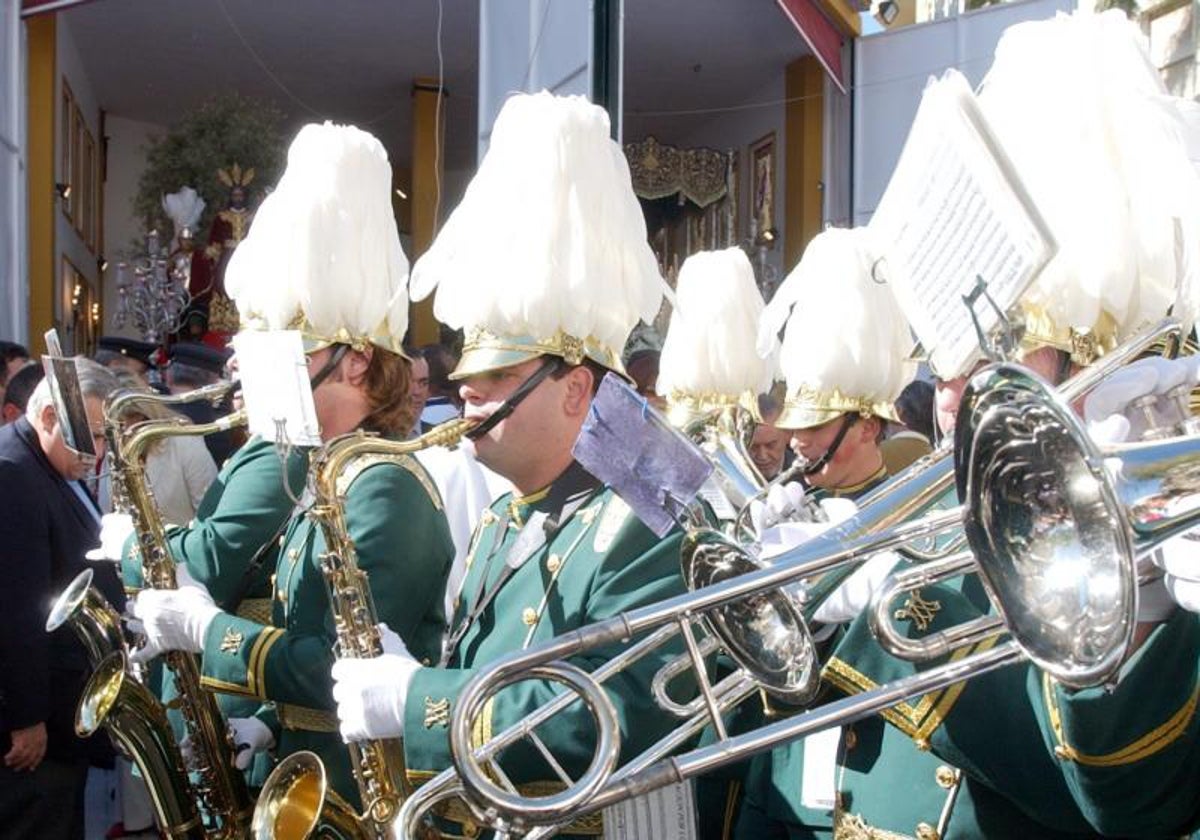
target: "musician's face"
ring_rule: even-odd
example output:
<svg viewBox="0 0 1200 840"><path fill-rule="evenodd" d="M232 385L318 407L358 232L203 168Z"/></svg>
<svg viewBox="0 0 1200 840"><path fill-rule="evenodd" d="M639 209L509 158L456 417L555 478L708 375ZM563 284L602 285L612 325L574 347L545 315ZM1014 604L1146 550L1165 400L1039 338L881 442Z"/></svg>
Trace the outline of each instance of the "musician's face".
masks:
<svg viewBox="0 0 1200 840"><path fill-rule="evenodd" d="M864 453L862 448L874 445L879 429L878 421L874 418L860 417L850 425L836 451L821 470L806 477L812 486L830 489L837 489L858 483L863 478L855 473L861 472ZM798 457L811 462L822 458L829 450L840 432L845 414L819 426L792 431L791 446Z"/></svg>
<svg viewBox="0 0 1200 840"><path fill-rule="evenodd" d="M949 435L953 430L955 425L962 394L968 380L967 375L948 380L935 380L935 402L936 418L939 430L944 435Z"/></svg>
<svg viewBox="0 0 1200 840"><path fill-rule="evenodd" d="M749 449L750 455L755 465L765 479L769 480L779 473L782 467L786 450L790 439L789 432L778 428L768 423L758 423L754 430Z"/></svg>
<svg viewBox="0 0 1200 840"><path fill-rule="evenodd" d="M512 482L520 492L532 492L548 484L571 461L570 451L590 403L592 374L585 366L574 366L561 375L548 375L522 400L510 415L472 443L478 459L491 469ZM472 376L462 381L459 393L464 403L463 416L467 419L481 422L491 416L543 363L543 358L536 358L517 365Z"/></svg>

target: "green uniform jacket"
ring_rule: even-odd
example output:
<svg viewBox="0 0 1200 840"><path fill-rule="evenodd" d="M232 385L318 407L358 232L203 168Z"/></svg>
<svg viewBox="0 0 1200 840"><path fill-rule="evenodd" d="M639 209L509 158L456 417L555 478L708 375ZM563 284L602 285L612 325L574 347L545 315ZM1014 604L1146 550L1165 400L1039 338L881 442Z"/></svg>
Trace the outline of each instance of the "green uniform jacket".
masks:
<svg viewBox="0 0 1200 840"><path fill-rule="evenodd" d="M1029 669L1029 690L1041 718L1049 753L1057 757L1071 792L1090 824L1099 832L1115 836L1146 837L1178 836L1200 824L1200 741L1196 711L1200 687L1200 616L1181 610L1157 627L1123 667L1117 686L1071 691L1042 673Z"/></svg>
<svg viewBox="0 0 1200 840"><path fill-rule="evenodd" d="M193 521L185 527L167 528L167 543L171 556L208 589L219 607L265 621L270 618L270 576L274 570L279 537L295 506L284 487L285 476L293 495L298 497L303 493L308 467L308 449L293 449L288 456L285 467L274 444L254 436L227 461L202 498ZM140 589L143 581L136 537L128 539L122 556L122 575L128 591ZM256 713L261 703L254 699L218 694L218 704L226 718L248 717ZM261 784L272 766L268 756L257 758L247 775L251 785ZM167 704L176 697L172 675L164 673L159 695ZM177 733L183 735L183 721L175 707L169 707L168 714ZM249 565L260 549L265 549L259 568L245 581ZM245 594L240 604L233 603L241 589Z"/></svg>
<svg viewBox="0 0 1200 840"><path fill-rule="evenodd" d="M447 728L458 694L477 669L500 656L626 611L680 594L684 590L679 567L680 534L676 532L661 540L650 532L610 488L597 486L576 463L547 490L518 500L505 494L486 512L472 540L463 587L450 628L462 632L444 667L418 670L407 693L404 745L410 776L419 784L452 764ZM669 646L649 655L606 685L622 726L622 761L639 753L673 727L676 721L657 707L649 689L654 672L682 649ZM594 729L589 713L578 703L538 731L566 771L577 777L591 760ZM514 685L487 703L474 729L477 744L522 719L558 693L547 684L528 681ZM533 748L507 750L502 763L507 776L527 790L546 792L553 772ZM618 653L622 646L592 651L575 662L589 672ZM532 521L535 548L511 551L526 523ZM586 819L571 826L570 832L599 833L600 819ZM553 517L560 524L547 543L539 512ZM498 590L494 585L518 554L527 556ZM461 811L448 813L469 835L477 829ZM497 592L483 610L475 609L487 591ZM583 488L561 501L566 484Z"/></svg>
<svg viewBox="0 0 1200 840"><path fill-rule="evenodd" d="M719 824L713 820L705 805L699 805L703 835L708 838L735 836L748 838L765 836L767 832L785 830L791 838L832 837L833 819L829 812L803 806L800 801L800 781L804 758L804 741L797 740L784 747L754 756L743 765L734 765L744 767L744 790L733 785L725 799L726 805ZM822 489L810 491L814 498L840 497L858 499L884 483L888 478L885 467L856 486L831 491ZM821 691L817 703L827 698L829 692ZM822 644L822 650L833 644L836 640ZM754 720L743 713L743 720Z"/></svg>
<svg viewBox="0 0 1200 840"><path fill-rule="evenodd" d="M261 547L273 541L291 515L294 503L284 488L285 475L282 461L274 444L256 436L242 446L226 463L201 500L194 519L185 527L171 527L167 532L169 550L174 560L185 565L192 576L206 587L219 606L228 610L241 585L248 564ZM286 480L294 496L299 497L304 489L308 465L308 449L294 449L287 459ZM138 589L142 586L141 565L134 537L127 541L122 561L122 572L127 588ZM273 570L273 555L263 565L259 576L264 584ZM252 586L250 595L269 595L266 586Z"/></svg>
<svg viewBox="0 0 1200 840"><path fill-rule="evenodd" d="M281 757L301 749L313 750L321 757L335 789L355 805L359 799L346 748L338 735L330 672L334 658L335 629L320 560L327 547L321 528L305 515L295 515L285 531L276 570L271 621L267 624L225 613L216 617L207 632L202 660L203 684L214 690L274 703L279 723L276 753ZM378 618L399 634L414 657L431 661L436 655L444 622L441 607L447 573L454 551L441 501L434 483L413 456L360 457L342 479L348 535L357 549L358 566L367 575Z"/></svg>

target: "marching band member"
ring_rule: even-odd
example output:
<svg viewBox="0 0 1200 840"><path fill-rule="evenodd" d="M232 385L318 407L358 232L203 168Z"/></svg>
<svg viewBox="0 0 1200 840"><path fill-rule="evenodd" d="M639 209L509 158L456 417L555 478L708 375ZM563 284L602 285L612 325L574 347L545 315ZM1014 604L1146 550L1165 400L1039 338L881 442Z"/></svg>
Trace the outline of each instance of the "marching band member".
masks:
<svg viewBox="0 0 1200 840"><path fill-rule="evenodd" d="M391 172L383 146L372 136L351 126L306 125L290 147L288 167L275 191L264 201L249 235L230 262L227 284L248 324L271 329L298 328L304 336L317 418L323 442L357 429L402 438L411 424L407 361L399 349L407 324L407 263L400 246L389 196ZM273 575L271 615L254 620L224 611L203 586L185 583L177 590L147 590L138 595L132 612L144 623L148 641L142 659L172 648L201 654L203 684L209 689L272 704L251 720L233 721L236 730L254 752L272 747L281 756L305 748L320 755L335 790L353 804L359 799L348 753L337 732L329 674L333 659L334 627L319 558L329 547L320 527L304 514L313 498L305 494L283 530ZM362 459L342 477L347 530L369 582L379 618L393 628L415 654L431 661L437 653L443 622L441 599L453 548L439 495L427 472L409 455Z"/></svg>
<svg viewBox="0 0 1200 840"><path fill-rule="evenodd" d="M1004 34L978 96L987 118L1059 239L1059 253L1030 290L1050 318L1090 333L1102 346L1107 319L1126 329L1160 318L1168 309L1188 327L1196 313L1200 283L1200 181L1188 155L1188 142L1195 142L1195 127L1187 128L1145 51L1140 30L1120 13L1077 15L1015 26ZM1091 826L1103 834L1134 836L1174 835L1195 826L1200 805L1196 707L1200 672L1200 618L1174 609L1160 582L1141 586L1136 648L1113 685L1074 691L1034 672L1028 689L1041 717L1047 750L1056 757L1072 793ZM1085 413L1114 413L1158 384L1129 370L1091 395ZM1165 557L1181 551L1194 557L1186 538L1164 545ZM1195 376L1180 362L1174 378ZM1073 282L1056 286L1054 277L1067 274ZM1083 312L1096 319L1093 325L1077 319ZM1172 379L1170 366L1157 371Z"/></svg>
<svg viewBox="0 0 1200 840"><path fill-rule="evenodd" d="M906 323L888 286L874 282L870 271L875 258L866 230L829 229L815 237L764 313L761 335L769 341L786 322L780 363L787 385L785 404L776 426L791 430L791 445L798 458L807 463L803 485L796 484L770 500L763 516L764 546L771 544L771 525L789 515L789 502L797 502L806 489L817 498L857 498L887 479L879 442L882 420L892 418L892 402L912 376L912 365L904 360L911 342ZM818 755L831 772L830 736L820 735L751 758L747 772L745 798L736 820L736 837L764 837L785 829L789 836L832 836L833 812L801 788L818 774L806 770ZM879 577L890 567L887 556L872 572ZM730 802L731 823L736 803Z"/></svg>
<svg viewBox="0 0 1200 840"><path fill-rule="evenodd" d="M673 425L691 430L703 424L701 446L726 445L720 438L740 431L738 422L753 418L758 409L756 395L768 389L778 362L777 341L761 357L755 350L763 305L750 262L741 248L731 248L720 251L698 253L685 260L678 275L674 308L662 350L657 386ZM739 789L746 765L742 762L696 780L697 825L702 836L719 836L722 826L730 820L730 801ZM712 478L700 492L720 521L734 521L744 501L729 497L718 481ZM728 731L741 732L753 727L761 718L751 702L744 702L725 723ZM749 459L745 461L750 473L741 478L745 484L762 485L763 476L754 474ZM712 727L705 728L702 744L714 735Z"/></svg>
<svg viewBox="0 0 1200 840"><path fill-rule="evenodd" d="M631 512L627 505L572 458L572 448L605 371L621 372L618 353L637 320L653 318L665 293L620 148L610 138L607 114L579 97L561 98L543 94L512 96L498 115L488 152L461 202L413 273L414 298L437 290L435 313L444 324L467 330L463 356L452 377L461 383L465 418L480 421L472 445L480 462L510 481L515 489L494 502L476 532L441 660L430 667L406 651L369 660L340 659L333 671L342 734L347 740L402 736L409 775L417 783L452 765L447 727L461 689L480 665L591 622L680 593L679 532L658 540ZM621 721L623 749L637 753L674 725L651 698L650 678L674 651L645 658L608 687ZM538 729L540 736L568 772L580 772L593 755L583 721L589 714L577 705ZM475 733L481 741L517 722L550 698L549 687L524 681L487 703ZM506 775L523 788L556 780L550 768L533 750L501 757ZM459 826L451 834L471 836L479 829L462 809L446 815ZM599 834L602 820L594 816L570 826L567 833ZM592 651L589 663L606 662L616 650Z"/></svg>

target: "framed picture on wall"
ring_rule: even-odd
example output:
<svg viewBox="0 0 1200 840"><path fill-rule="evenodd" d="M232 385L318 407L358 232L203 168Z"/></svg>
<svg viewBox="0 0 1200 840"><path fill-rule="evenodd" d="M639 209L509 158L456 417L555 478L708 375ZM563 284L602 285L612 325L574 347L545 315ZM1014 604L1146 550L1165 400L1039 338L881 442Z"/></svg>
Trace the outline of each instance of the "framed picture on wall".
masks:
<svg viewBox="0 0 1200 840"><path fill-rule="evenodd" d="M96 156L96 146L90 133L85 127L81 133L81 174L79 188L81 195L81 235L90 251L95 252L96 248L95 226L96 208L95 204L97 175Z"/></svg>
<svg viewBox="0 0 1200 840"><path fill-rule="evenodd" d="M776 157L775 133L771 132L750 145L749 150L750 172L750 216L753 226L752 232L756 239L775 227L775 189Z"/></svg>
<svg viewBox="0 0 1200 840"><path fill-rule="evenodd" d="M71 219L74 223L74 228L79 235L83 237L83 198L88 189L88 185L84 184L83 139L88 127L84 121L78 102L72 111L71 120Z"/></svg>
<svg viewBox="0 0 1200 840"><path fill-rule="evenodd" d="M62 78L62 96L60 120L60 134L61 156L59 176L59 183L71 186L74 180L73 166L74 162L72 157L75 104L73 94L67 80ZM69 198L58 200L63 213L70 221L72 218L72 206Z"/></svg>

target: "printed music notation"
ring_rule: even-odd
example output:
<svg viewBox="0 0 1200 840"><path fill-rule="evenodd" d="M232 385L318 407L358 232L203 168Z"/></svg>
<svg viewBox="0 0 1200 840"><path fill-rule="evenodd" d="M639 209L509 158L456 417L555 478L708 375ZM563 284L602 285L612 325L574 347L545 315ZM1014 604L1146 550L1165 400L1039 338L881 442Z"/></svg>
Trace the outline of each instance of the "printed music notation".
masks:
<svg viewBox="0 0 1200 840"><path fill-rule="evenodd" d="M883 253L878 275L893 286L901 306L920 342L930 354L930 365L937 374L950 377L963 373L982 352L972 315L963 299L982 277L1000 312L988 307L975 307L975 315L984 331L993 330L1055 252L1054 237L991 131L965 78L955 70L928 84L893 176L869 226Z"/></svg>

